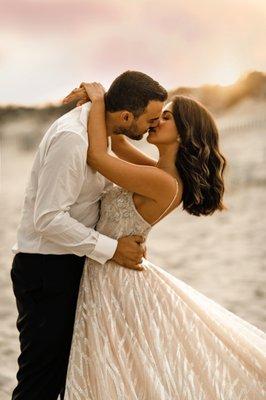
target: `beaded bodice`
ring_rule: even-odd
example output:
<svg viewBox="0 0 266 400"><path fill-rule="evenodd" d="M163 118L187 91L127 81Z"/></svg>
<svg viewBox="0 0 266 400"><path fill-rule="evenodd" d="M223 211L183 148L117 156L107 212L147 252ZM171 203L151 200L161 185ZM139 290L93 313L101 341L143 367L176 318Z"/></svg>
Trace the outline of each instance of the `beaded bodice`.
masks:
<svg viewBox="0 0 266 400"><path fill-rule="evenodd" d="M133 200L133 193L114 185L113 187L104 193L101 199L100 218L95 229L99 232L115 239L125 236L132 235L141 235L146 238L152 226L146 221L143 218L136 209Z"/></svg>

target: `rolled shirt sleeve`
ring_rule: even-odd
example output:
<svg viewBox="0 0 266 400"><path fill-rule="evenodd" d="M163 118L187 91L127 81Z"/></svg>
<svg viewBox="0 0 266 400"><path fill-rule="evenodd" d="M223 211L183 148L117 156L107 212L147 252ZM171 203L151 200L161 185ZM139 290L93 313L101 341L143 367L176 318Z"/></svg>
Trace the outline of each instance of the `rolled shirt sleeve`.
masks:
<svg viewBox="0 0 266 400"><path fill-rule="evenodd" d="M66 249L66 253L71 253L80 256L86 256L95 260L102 264L113 257L117 246L117 240L101 234L95 230L84 225L72 217L69 212L71 206L77 200L83 184L86 167L86 158L87 144L78 134L71 132L62 132L54 137L41 166L38 178L38 186L34 210L34 224L35 230L45 236L48 240L58 244Z"/></svg>

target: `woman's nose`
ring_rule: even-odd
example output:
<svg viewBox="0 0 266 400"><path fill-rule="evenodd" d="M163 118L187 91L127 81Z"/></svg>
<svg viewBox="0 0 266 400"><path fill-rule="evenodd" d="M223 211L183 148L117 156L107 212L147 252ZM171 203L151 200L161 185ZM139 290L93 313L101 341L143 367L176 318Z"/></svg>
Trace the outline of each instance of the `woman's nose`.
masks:
<svg viewBox="0 0 266 400"><path fill-rule="evenodd" d="M150 126L152 128L157 128L159 124L159 121L157 121L153 122Z"/></svg>

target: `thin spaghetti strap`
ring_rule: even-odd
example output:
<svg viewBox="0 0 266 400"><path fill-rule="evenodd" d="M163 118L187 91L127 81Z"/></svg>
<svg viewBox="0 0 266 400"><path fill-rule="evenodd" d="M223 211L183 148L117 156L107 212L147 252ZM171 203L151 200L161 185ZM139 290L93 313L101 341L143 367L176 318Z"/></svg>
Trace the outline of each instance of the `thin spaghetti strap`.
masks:
<svg viewBox="0 0 266 400"><path fill-rule="evenodd" d="M174 196L172 200L168 206L164 211L159 217L158 219L151 224L152 226L156 224L167 212L170 208L174 202L177 196L178 192L178 181L175 179L174 178L176 185L176 191Z"/></svg>

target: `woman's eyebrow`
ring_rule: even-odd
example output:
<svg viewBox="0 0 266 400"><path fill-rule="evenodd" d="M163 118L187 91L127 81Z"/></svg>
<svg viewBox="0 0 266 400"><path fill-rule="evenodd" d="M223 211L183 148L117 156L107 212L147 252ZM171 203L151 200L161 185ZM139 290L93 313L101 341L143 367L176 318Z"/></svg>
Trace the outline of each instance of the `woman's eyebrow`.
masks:
<svg viewBox="0 0 266 400"><path fill-rule="evenodd" d="M172 114L173 116L173 113L169 110L165 110L164 109L163 114L168 113Z"/></svg>

